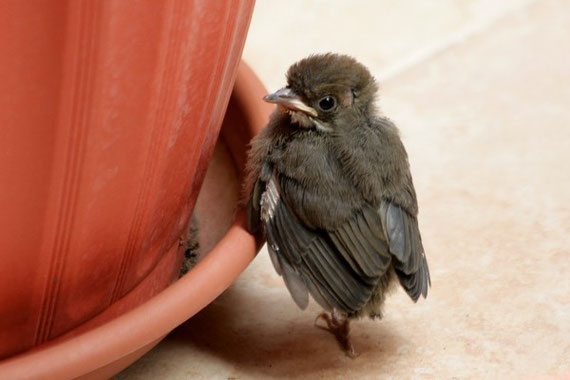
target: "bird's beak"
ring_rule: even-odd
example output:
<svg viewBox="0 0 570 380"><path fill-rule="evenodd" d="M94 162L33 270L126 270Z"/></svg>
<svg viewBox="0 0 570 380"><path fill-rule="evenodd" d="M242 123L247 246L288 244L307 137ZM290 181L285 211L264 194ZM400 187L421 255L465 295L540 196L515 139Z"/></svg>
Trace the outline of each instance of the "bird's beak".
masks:
<svg viewBox="0 0 570 380"><path fill-rule="evenodd" d="M263 100L270 103L274 103L285 107L294 110L303 112L313 117L317 117L318 115L317 111L313 108L304 103L298 95L289 88L283 88L273 93L264 96Z"/></svg>

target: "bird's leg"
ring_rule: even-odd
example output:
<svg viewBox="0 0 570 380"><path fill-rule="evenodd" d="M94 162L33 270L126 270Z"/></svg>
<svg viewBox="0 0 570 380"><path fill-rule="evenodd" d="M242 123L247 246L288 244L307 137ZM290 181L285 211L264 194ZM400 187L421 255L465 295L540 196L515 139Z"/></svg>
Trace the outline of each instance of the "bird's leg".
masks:
<svg viewBox="0 0 570 380"><path fill-rule="evenodd" d="M315 326L321 329L328 331L334 335L347 356L351 358L357 357L358 355L355 351L349 336L350 330L350 322L349 318L340 316L335 309L329 314L324 312L318 315L315 320ZM326 327L317 323L321 318L326 322Z"/></svg>

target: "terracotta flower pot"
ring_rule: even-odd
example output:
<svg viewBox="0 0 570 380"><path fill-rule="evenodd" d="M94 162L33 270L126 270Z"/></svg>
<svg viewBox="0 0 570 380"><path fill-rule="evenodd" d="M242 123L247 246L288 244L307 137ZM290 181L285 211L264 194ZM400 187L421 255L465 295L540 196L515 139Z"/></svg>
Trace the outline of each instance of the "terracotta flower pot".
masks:
<svg viewBox="0 0 570 380"><path fill-rule="evenodd" d="M90 1L50 4L13 1L0 14L0 31L7 42L0 47L0 79L8 91L0 92L0 150L3 155L0 165L0 329L0 378L69 378L87 375L98 377L109 376L135 360L179 324L208 304L234 280L255 254L255 240L241 228L240 217L207 257L186 276L168 287L176 279L183 254L179 242L185 231L214 147L236 73L252 9L253 1L219 2L181 0L139 3L116 1ZM221 136L228 146L238 171L244 161L247 142L265 122L269 109L260 102L265 90L245 65L239 72Z"/></svg>

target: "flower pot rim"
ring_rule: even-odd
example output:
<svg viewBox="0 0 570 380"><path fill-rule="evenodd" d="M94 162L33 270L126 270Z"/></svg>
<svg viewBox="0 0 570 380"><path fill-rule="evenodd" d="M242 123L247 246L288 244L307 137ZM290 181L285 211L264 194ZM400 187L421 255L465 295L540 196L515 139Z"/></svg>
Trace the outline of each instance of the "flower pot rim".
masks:
<svg viewBox="0 0 570 380"><path fill-rule="evenodd" d="M64 378L82 376L118 359L117 352L124 356L160 338L195 314L212 301L229 286L254 258L257 244L254 237L247 232L244 222L245 218L242 211L223 238L205 258L183 277L157 295L138 307L98 327L45 349L19 355L9 359L0 366L0 378ZM218 279L213 287L212 278Z"/></svg>

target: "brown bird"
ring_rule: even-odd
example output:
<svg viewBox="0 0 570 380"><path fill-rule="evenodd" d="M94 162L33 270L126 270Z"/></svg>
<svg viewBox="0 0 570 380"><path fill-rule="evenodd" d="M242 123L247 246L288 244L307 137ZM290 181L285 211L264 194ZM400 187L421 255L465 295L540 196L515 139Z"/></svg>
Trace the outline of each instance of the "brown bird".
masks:
<svg viewBox="0 0 570 380"><path fill-rule="evenodd" d="M349 321L361 317L379 318L387 289L396 278L414 302L422 295L426 297L431 281L417 221L418 207L407 156L396 126L388 119L378 115L374 103L377 87L374 79L365 67L349 56L333 54L312 55L292 65L287 72L287 86L264 97L265 101L278 105L266 128L252 140L248 158L246 184L248 229L253 233L265 232L269 254L277 273L281 275L295 303L303 310L308 306L308 294L331 315L322 312L315 321L323 318L329 331L334 333L348 355L354 357L355 353L349 338Z"/></svg>

